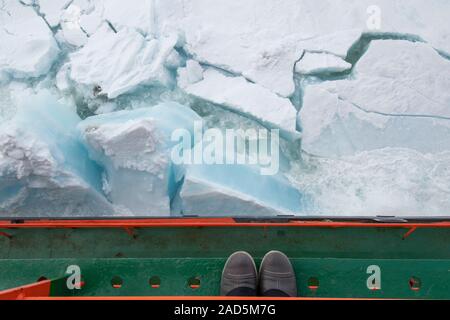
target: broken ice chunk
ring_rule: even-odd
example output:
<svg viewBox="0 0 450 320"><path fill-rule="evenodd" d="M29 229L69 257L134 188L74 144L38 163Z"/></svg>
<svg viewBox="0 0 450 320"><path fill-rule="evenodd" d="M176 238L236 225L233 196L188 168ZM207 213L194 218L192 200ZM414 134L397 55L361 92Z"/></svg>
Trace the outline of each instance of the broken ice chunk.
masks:
<svg viewBox="0 0 450 320"><path fill-rule="evenodd" d="M70 69L68 64L64 64L59 70L56 75L55 82L56 87L61 91L67 91L71 89L71 85L69 77L69 73Z"/></svg>
<svg viewBox="0 0 450 320"><path fill-rule="evenodd" d="M219 67L235 74L241 74L247 79L254 82L270 91L283 97L288 97L294 93L295 89L293 78L293 66L302 54L302 50L298 46L298 41L304 28L305 22L309 19L299 14L305 9L296 1L286 1L280 2L252 0L248 1L221 1L212 6L208 0L190 1L188 5L181 3L177 6L181 12L181 20L176 20L175 28L182 28L186 41L186 49L197 61ZM157 1L158 7L163 5L164 1ZM229 16L234 16L231 24ZM175 15L171 12L169 17Z"/></svg>
<svg viewBox="0 0 450 320"><path fill-rule="evenodd" d="M314 75L323 74L338 73L350 70L352 67L352 65L341 58L331 54L321 53L314 53L306 52L303 58L296 64L295 71L303 75Z"/></svg>
<svg viewBox="0 0 450 320"><path fill-rule="evenodd" d="M194 129L194 121L201 121L200 117L190 109L175 103L164 103L154 107L138 109L131 111L120 111L92 117L85 120L78 126L82 139L88 148L90 157L96 161L105 168L108 196L114 204L126 209L134 215L165 216L170 215L170 202L176 191L176 186L174 181L170 156L175 143L171 141L171 135L175 129L185 129L192 133Z"/></svg>
<svg viewBox="0 0 450 320"><path fill-rule="evenodd" d="M101 191L101 175L100 168L88 158L86 150L78 140L76 130L76 125L80 120L73 109L68 106L56 102L50 94L43 92L36 96L25 97L15 117L7 123L2 124L0 131L0 216L14 217L16 215L38 217L61 216L91 216L114 215L115 211L111 204L106 200Z"/></svg>
<svg viewBox="0 0 450 320"><path fill-rule="evenodd" d="M77 47L83 46L87 40L86 34L85 34L79 29L68 27L66 23L62 23L62 29L58 31L56 35L56 39L57 39L59 43L66 43L71 45Z"/></svg>
<svg viewBox="0 0 450 320"><path fill-rule="evenodd" d="M84 47L70 56L70 64L71 68L70 77L78 83L92 88L98 85L102 88L102 93L112 99L131 91L142 85L154 85L169 86L174 80L169 70L165 64L167 59L174 54L174 47L178 41L176 36L148 40L139 33L128 29L123 29L116 33L105 23L95 34L91 36Z"/></svg>
<svg viewBox="0 0 450 320"><path fill-rule="evenodd" d="M7 76L17 78L37 77L47 73L59 53L59 49L51 31L48 27L43 19L37 15L33 8L22 5L19 1L5 1L0 11L0 19L1 23L0 34L0 78Z"/></svg>
<svg viewBox="0 0 450 320"><path fill-rule="evenodd" d="M356 65L354 78L327 82L305 87L303 106L299 114L299 122L303 132L302 146L305 151L322 156L350 155L360 151L370 150L387 147L402 147L414 149L423 152L437 152L450 149L450 91L445 88L450 88L450 61L446 60L427 44L398 40L372 41L367 52Z"/></svg>
<svg viewBox="0 0 450 320"><path fill-rule="evenodd" d="M86 12L85 13L81 15L79 22L82 29L83 30L90 36L96 32L101 26L104 22L103 17L103 11L99 9L100 10L94 10Z"/></svg>
<svg viewBox="0 0 450 320"><path fill-rule="evenodd" d="M56 27L60 22L61 15L63 10L73 1L71 0L38 0L37 3L39 6L39 11L44 17L48 24L52 27Z"/></svg>
<svg viewBox="0 0 450 320"><path fill-rule="evenodd" d="M99 0L88 2L81 0L73 1L73 4L80 8L82 12L79 21L82 28L88 35L93 35L103 22L107 22L115 31L119 31L125 29L135 30L144 36L150 35L157 36L154 29L155 18L156 20L153 4L153 0L130 0L126 2L119 0Z"/></svg>
<svg viewBox="0 0 450 320"><path fill-rule="evenodd" d="M304 213L307 209L307 198L296 189L282 175L268 176L261 175L258 166L242 165L237 164L231 165L203 165L190 165L185 167L183 183L179 197L183 215L220 216L265 216L290 215Z"/></svg>
<svg viewBox="0 0 450 320"><path fill-rule="evenodd" d="M227 76L213 69L209 69L204 72L202 81L186 86L186 92L194 96L228 108L238 113L244 114L270 127L274 127L279 128L289 133L295 133L296 125L296 110L289 99L283 98L264 88L257 84L252 83L241 77L235 77Z"/></svg>
<svg viewBox="0 0 450 320"><path fill-rule="evenodd" d="M177 81L179 87L182 88L186 88L189 84L194 84L202 80L203 80L203 71L204 71L202 67L197 61L193 60L189 60L187 61L186 62L186 66L178 69L177 74L178 74Z"/></svg>
<svg viewBox="0 0 450 320"><path fill-rule="evenodd" d="M155 14L153 6L153 0L130 0L126 1L120 0L100 0L98 4L96 4L96 10L100 9L103 14L103 19L110 22L116 30L120 30L123 28L132 28L143 34L148 34L153 31L152 29L155 18Z"/></svg>
<svg viewBox="0 0 450 320"><path fill-rule="evenodd" d="M311 154L326 157L346 156L353 155L359 152L389 147L408 148L426 153L431 152L435 153L450 149L450 120L428 117L400 116L392 116L367 112L348 102L339 98L338 94L328 91L325 85L310 85L305 90L303 106L299 114L299 120L302 130L302 149Z"/></svg>
<svg viewBox="0 0 450 320"><path fill-rule="evenodd" d="M430 46L424 43L396 40L378 40L372 41L368 50L356 65L355 70L356 79L339 81L335 82L336 89L340 97L353 103L370 112L376 112L391 115L432 116L450 118L450 67L450 61L444 58Z"/></svg>
<svg viewBox="0 0 450 320"><path fill-rule="evenodd" d="M158 16L158 26L162 25L164 29L182 30L186 39L186 50L198 61L225 69L236 74L241 74L248 79L286 98L294 93L293 66L302 54L302 49L332 53L344 58L351 47L358 41L362 32L378 35L386 33L406 38L410 35L416 35L442 51L450 53L450 35L449 22L450 2L443 0L427 1L425 8L423 0L375 0L380 16L377 20L377 11L370 11L374 4L372 0L322 0L286 0L282 1L238 0L216 1L213 7L210 0L180 1L154 1ZM161 8L170 6L170 10Z"/></svg>
<svg viewBox="0 0 450 320"><path fill-rule="evenodd" d="M78 47L82 46L86 43L88 39L87 35L80 25L81 9L77 6L72 4L65 10L61 17L61 29L58 33L59 37L71 45Z"/></svg>

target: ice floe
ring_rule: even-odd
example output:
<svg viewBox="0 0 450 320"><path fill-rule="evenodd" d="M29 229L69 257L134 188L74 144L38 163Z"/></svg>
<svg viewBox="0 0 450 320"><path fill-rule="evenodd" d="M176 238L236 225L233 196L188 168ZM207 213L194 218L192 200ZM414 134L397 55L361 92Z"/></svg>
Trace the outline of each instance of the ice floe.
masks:
<svg viewBox="0 0 450 320"><path fill-rule="evenodd" d="M323 53L314 53L306 52L300 61L297 62L295 69L296 72L303 75L315 75L323 73L338 73L350 70L352 67L352 65L341 58L331 54Z"/></svg>
<svg viewBox="0 0 450 320"><path fill-rule="evenodd" d="M7 217L19 217L23 216L40 217L81 216L111 216L115 215L115 210L112 206L103 196L101 189L99 167L87 157L87 152L83 145L78 141L76 127L80 120L69 105L58 103L49 93L41 92L38 96L30 95L24 98L19 102L18 111L12 120L0 127L0 216Z"/></svg>
<svg viewBox="0 0 450 320"><path fill-rule="evenodd" d="M179 87L184 89L188 86L196 83L202 80L203 80L203 73L204 71L202 67L197 61L193 60L187 60L186 62L186 66L184 67L179 68L177 72L177 79L178 85Z"/></svg>
<svg viewBox="0 0 450 320"><path fill-rule="evenodd" d="M195 121L201 121L201 118L188 108L174 103L166 103L150 108L143 108L132 111L120 111L92 117L79 124L78 128L83 141L88 148L90 157L105 169L103 188L111 202L134 215L149 216L167 216L171 214L170 203L177 191L177 187L173 171L171 159L172 148L176 144L171 139L172 132L176 129L183 129L193 132Z"/></svg>
<svg viewBox="0 0 450 320"><path fill-rule="evenodd" d="M303 106L299 114L299 120L303 134L302 146L305 151L322 156L333 156L350 155L362 151L388 147L405 147L424 152L436 152L450 150L450 91L445 89L450 87L450 62L442 57L427 44L404 41L380 40L371 42L368 51L357 64L354 71L354 77L307 86L304 93Z"/></svg>
<svg viewBox="0 0 450 320"><path fill-rule="evenodd" d="M202 81L189 85L185 88L186 92L194 96L228 108L236 112L244 114L272 127L280 128L288 132L295 132L296 128L296 109L288 99L278 96L262 86L252 83L241 77L228 76L220 72L213 69L209 69L204 72Z"/></svg>
<svg viewBox="0 0 450 320"><path fill-rule="evenodd" d="M170 64L172 56L178 54L173 50L178 40L176 36L159 39L146 39L139 33L131 29L122 29L116 33L105 23L96 33L91 36L85 46L71 55L70 62L70 79L92 90L97 86L102 89L98 93L106 96L111 99L132 91L141 85L154 85L169 86L174 79L167 67L177 67Z"/></svg>
<svg viewBox="0 0 450 320"><path fill-rule="evenodd" d="M22 5L17 1L4 1L0 11L0 78L21 78L38 77L47 73L57 57L59 53L59 49L51 31L43 19L39 17L32 7Z"/></svg>
<svg viewBox="0 0 450 320"><path fill-rule="evenodd" d="M95 10L101 10L103 19L111 23L115 30L119 31L123 28L132 28L143 34L148 34L152 32L153 25L155 17L154 16L155 14L152 0L129 0L125 2L122 0L99 0L101 1L96 1Z"/></svg>
<svg viewBox="0 0 450 320"><path fill-rule="evenodd" d="M73 4L70 4L68 8L64 11L61 17L61 30L58 34L61 39L69 44L73 46L80 47L84 45L87 42L88 38L86 31L83 30L80 24L81 12L81 8Z"/></svg>
<svg viewBox="0 0 450 320"><path fill-rule="evenodd" d="M233 164L234 165L190 165L185 168L182 187L179 197L181 202L182 214L187 215L216 216L231 216L238 217L292 215L305 213L308 209L308 201L306 196L292 186L288 180L280 175L274 176L262 176L257 166Z"/></svg>
<svg viewBox="0 0 450 320"><path fill-rule="evenodd" d="M450 3L437 0L428 2L425 9L421 0L389 0L377 1L377 7L380 12L380 25L374 28L369 24L372 13L368 9L374 5L373 1L367 0L350 1L346 0L331 0L318 2L314 0L287 0L282 2L251 0L243 2L238 0L220 1L211 6L208 0L174 2L174 8L178 8L178 14L162 12L159 22L165 24L164 30L181 30L185 36L187 51L199 61L217 66L244 77L276 93L286 97L292 95L295 89L293 79L293 65L301 57L303 50L324 51L345 57L348 51L359 39L363 33L374 34L390 34L402 37L415 36L423 39L439 50L450 52L449 37L450 31L447 25ZM168 6L160 1L155 7ZM173 19L165 22L166 16Z"/></svg>

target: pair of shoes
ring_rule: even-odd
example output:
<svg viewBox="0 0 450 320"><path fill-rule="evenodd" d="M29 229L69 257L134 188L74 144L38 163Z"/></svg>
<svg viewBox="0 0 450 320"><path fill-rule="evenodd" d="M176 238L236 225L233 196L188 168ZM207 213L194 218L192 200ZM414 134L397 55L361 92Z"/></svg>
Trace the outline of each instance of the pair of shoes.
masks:
<svg viewBox="0 0 450 320"><path fill-rule="evenodd" d="M221 296L254 296L285 297L297 297L297 292L296 279L294 270L287 256L281 252L277 251L272 251L266 254L262 260L259 272L259 279L255 263L252 257L246 252L240 251L231 255L226 262L222 275L221 288Z"/></svg>

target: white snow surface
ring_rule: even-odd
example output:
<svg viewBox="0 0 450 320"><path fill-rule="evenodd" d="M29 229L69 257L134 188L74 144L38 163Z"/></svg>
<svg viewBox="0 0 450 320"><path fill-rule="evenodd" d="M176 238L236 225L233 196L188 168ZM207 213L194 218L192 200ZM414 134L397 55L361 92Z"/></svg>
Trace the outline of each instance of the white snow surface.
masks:
<svg viewBox="0 0 450 320"><path fill-rule="evenodd" d="M42 15L47 22L51 27L56 27L60 22L61 16L65 8L70 4L71 0L37 0L35 3L39 5L39 10Z"/></svg>
<svg viewBox="0 0 450 320"><path fill-rule="evenodd" d="M254 0L242 1L238 0L218 1L211 5L209 0L179 1L157 1L157 6L180 8L176 19L164 21L165 30L178 29L184 32L188 51L200 61L222 67L232 72L241 74L247 78L283 96L289 96L294 92L293 67L301 55L303 50L322 50L338 54L345 52L360 37L355 33L355 29L370 33L386 32L400 34L411 34L419 36L436 48L446 52L450 51L448 19L450 3L444 0L428 1L426 6L422 0L380 0L376 2L381 11L381 22L380 29L368 30L368 21L370 16L367 12L369 7L375 4L369 0L328 0L324 1L310 0L287 0L283 1L263 0ZM162 14L159 18L160 23L166 19L166 10L162 10ZM321 39L319 46L315 40ZM342 44L347 44L347 48L342 48Z"/></svg>
<svg viewBox="0 0 450 320"><path fill-rule="evenodd" d="M350 70L352 67L352 65L344 60L340 57L331 54L325 53L315 53L305 52L305 54L300 61L296 63L295 70L296 72L303 75L311 75L325 73L337 73Z"/></svg>
<svg viewBox="0 0 450 320"><path fill-rule="evenodd" d="M450 150L450 91L445 88L450 88L450 61L443 58L427 44L404 41L381 40L372 42L367 52L356 65L353 78L321 83L305 87L303 106L299 114L303 135L303 149L309 153L324 156L352 155L358 152L386 147L406 147L423 152L437 152Z"/></svg>
<svg viewBox="0 0 450 320"><path fill-rule="evenodd" d="M86 31L83 30L80 24L80 21L82 12L80 7L72 3L68 7L64 12L61 17L60 23L61 27L61 30L57 35L59 35L61 39L59 40L65 42L72 46L79 47L83 46L87 42L88 38Z"/></svg>
<svg viewBox="0 0 450 320"><path fill-rule="evenodd" d="M194 96L226 107L238 112L254 118L259 121L270 126L280 128L288 132L295 132L296 126L296 109L288 99L279 96L259 85L249 82L244 77L237 77L227 76L216 70L211 69L204 71L202 81L189 85L185 88L186 92Z"/></svg>
<svg viewBox="0 0 450 320"><path fill-rule="evenodd" d="M417 42L386 40L379 40L371 43L367 52L356 65L355 72L356 81L339 81L335 83L337 92L342 92L341 97L345 100L350 101L367 111L387 114L425 116L433 116L450 118L450 91L445 89L450 87L450 61L442 57L429 45Z"/></svg>
<svg viewBox="0 0 450 320"><path fill-rule="evenodd" d="M146 39L138 32L132 29L122 29L116 33L105 24L92 36L84 47L71 55L70 69L70 78L78 83L92 88L96 86L101 86L101 94L106 94L108 98L113 99L136 88L141 85L157 85L166 86L170 85L171 77L167 68L168 58L174 53L173 48L178 39L173 36L160 39Z"/></svg>
<svg viewBox="0 0 450 320"><path fill-rule="evenodd" d="M193 60L188 60L185 67L182 67L177 70L177 83L179 87L184 89L190 85L194 84L204 79L203 74L204 71L201 65L197 61Z"/></svg>
<svg viewBox="0 0 450 320"><path fill-rule="evenodd" d="M2 78L24 78L37 77L47 73L58 55L59 49L51 31L47 25L35 12L33 8L24 6L17 1L10 0L0 2L0 83Z"/></svg>

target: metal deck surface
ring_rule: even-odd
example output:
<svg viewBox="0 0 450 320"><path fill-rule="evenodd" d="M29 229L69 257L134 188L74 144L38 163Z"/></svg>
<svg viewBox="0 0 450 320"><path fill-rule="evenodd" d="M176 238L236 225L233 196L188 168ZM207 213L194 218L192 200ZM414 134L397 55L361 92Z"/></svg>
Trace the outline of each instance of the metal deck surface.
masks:
<svg viewBox="0 0 450 320"><path fill-rule="evenodd" d="M221 273L227 257L235 251L244 250L253 255L258 265L265 253L271 250L281 250L289 256L296 271L299 296L323 298L450 298L450 223L350 223L320 222L262 223L237 223L230 219L183 220L179 221L151 220L38 222L34 221L11 224L8 220L0 223L0 291L35 283L39 280L48 279L50 284L49 296L218 296ZM84 285L81 290L69 290L66 286L66 268L71 265L80 266ZM372 273L367 271L370 266L378 266L380 270L381 287L376 290L369 289L366 282Z"/></svg>

